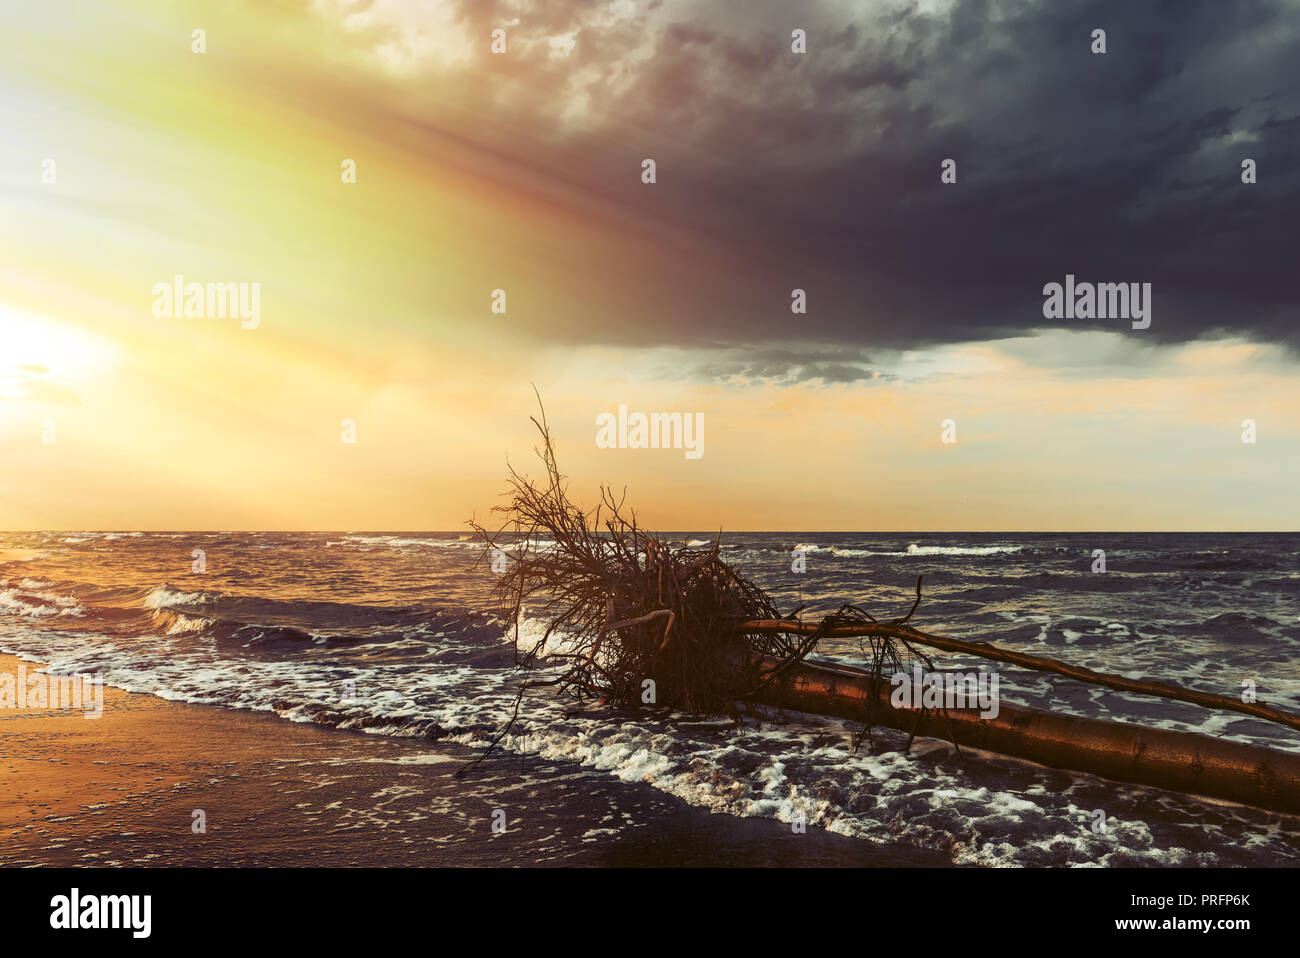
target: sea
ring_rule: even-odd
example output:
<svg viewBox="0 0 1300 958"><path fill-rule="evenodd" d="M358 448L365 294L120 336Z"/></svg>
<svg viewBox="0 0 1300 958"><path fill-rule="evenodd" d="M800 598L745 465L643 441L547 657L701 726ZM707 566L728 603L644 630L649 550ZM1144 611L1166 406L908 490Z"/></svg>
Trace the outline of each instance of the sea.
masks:
<svg viewBox="0 0 1300 958"><path fill-rule="evenodd" d="M492 594L498 580L480 545L464 532L62 532L0 534L0 549L21 550L20 559L0 563L0 650L49 665L56 673L95 673L108 685L199 707L258 711L337 732L419 739L430 755L460 762L483 753L512 713L522 675L515 665L512 624L528 641L545 631L539 619L504 622ZM735 717L692 716L659 709L623 711L533 688L525 694L516 726L466 778L491 777L500 803L542 808L553 827L536 829L522 853L533 863L588 863L587 845L651 849L662 808L687 805L713 814L712 864L728 865L728 837L743 820L764 819L840 836L868 866L889 849L917 852L882 860L963 866L1264 866L1300 864L1300 818L1190 795L1113 782L927 739L883 731L857 746L841 720L757 708ZM852 602L882 619L906 614L921 575L924 595L911 623L922 630L1056 658L1097 670L1235 696L1251 682L1259 700L1300 713L1300 534L752 533L720 534L721 557L771 592L784 614L802 605L805 621ZM1300 733L1245 715L1112 691L1058 677L936 651L936 665L966 671L997 669L1001 702L1196 733L1299 752ZM868 660L855 639L823 641L813 658L862 665ZM701 549L718 533L684 532L662 538ZM592 822L583 806L597 792L606 811Z"/></svg>

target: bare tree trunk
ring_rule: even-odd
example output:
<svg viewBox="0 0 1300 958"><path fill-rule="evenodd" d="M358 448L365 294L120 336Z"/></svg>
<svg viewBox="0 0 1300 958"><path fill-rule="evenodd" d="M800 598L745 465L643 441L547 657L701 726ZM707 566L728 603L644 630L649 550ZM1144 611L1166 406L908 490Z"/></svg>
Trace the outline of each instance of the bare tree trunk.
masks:
<svg viewBox="0 0 1300 958"><path fill-rule="evenodd" d="M955 741L959 744L1026 759L1051 767L1090 773L1114 780L1197 794L1300 815L1300 754L1232 742L1196 733L1147 728L1139 725L1061 715L1028 708L1001 704L997 718L981 719L977 710L895 708L890 701L891 686L861 670L798 662L786 665L754 699L781 708L879 724L912 733ZM781 658L756 656L750 662L768 673L784 664Z"/></svg>

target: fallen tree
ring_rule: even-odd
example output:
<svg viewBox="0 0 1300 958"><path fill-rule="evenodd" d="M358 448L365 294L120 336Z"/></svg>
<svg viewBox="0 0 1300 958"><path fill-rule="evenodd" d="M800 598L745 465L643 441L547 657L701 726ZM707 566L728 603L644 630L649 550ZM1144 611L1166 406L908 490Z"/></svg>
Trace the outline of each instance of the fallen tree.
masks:
<svg viewBox="0 0 1300 958"><path fill-rule="evenodd" d="M602 485L598 506L586 512L570 499L543 413L533 420L543 441L536 450L546 469L539 483L510 468L508 502L494 510L503 520L493 529L472 520L488 556L508 556L497 589L505 619L513 628L517 665L529 674L543 659L563 664L556 677L523 681L511 717L491 745L512 728L528 688L546 684L581 700L594 697L617 707L636 707L646 702L694 713L736 714L738 703L748 701L849 719L867 730L877 724L1113 779L1184 791L1300 814L1300 755L1205 736L1006 706L989 719L962 708L899 708L890 700L891 677L919 666L932 673L935 665L923 648L963 653L1122 691L1232 710L1300 730L1300 716L1263 704L1170 685L1102 673L1049 658L920 632L909 623L922 600L919 578L913 607L903 617L883 622L850 604L812 624L799 618L802 607L783 619L768 593L720 559L717 538L708 549L674 548L643 529L621 495ZM805 658L826 638L857 637L871 667L865 669L808 663ZM529 614L546 623L542 635L528 640L520 626Z"/></svg>
<svg viewBox="0 0 1300 958"><path fill-rule="evenodd" d="M781 669L779 676L762 694L761 701L782 708L860 721L870 715L875 723L909 733L950 740L955 743L1032 761L1046 766L1094 774L1112 780L1176 790L1300 815L1300 753L1285 752L1190 732L1145 727L1130 723L1084 718L1002 703L995 718L982 718L974 710L899 708L891 700L890 683L881 683L865 670L803 662ZM771 659L758 662L760 668L778 669L782 663Z"/></svg>

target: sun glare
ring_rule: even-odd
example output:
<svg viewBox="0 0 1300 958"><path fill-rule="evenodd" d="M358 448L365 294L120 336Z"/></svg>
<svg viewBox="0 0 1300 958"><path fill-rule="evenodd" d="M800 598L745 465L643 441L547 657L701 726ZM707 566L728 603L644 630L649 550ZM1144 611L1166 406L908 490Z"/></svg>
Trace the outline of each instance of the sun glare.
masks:
<svg viewBox="0 0 1300 958"><path fill-rule="evenodd" d="M111 364L114 350L108 342L73 325L0 304L0 369L9 375L16 371L36 375L52 375L62 380L80 379Z"/></svg>

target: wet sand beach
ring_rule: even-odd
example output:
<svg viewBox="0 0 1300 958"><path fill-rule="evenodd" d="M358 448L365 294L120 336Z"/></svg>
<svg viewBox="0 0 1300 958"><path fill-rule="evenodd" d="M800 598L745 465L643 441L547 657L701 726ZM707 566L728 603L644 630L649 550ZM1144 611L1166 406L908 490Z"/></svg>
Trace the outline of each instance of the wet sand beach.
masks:
<svg viewBox="0 0 1300 958"><path fill-rule="evenodd" d="M285 721L273 715L170 702L159 698L105 687L103 717L87 720L80 711L0 709L0 866L266 866L733 865L946 865L938 853L872 844L811 828L799 835L780 821L713 814L645 785L542 760L503 753L460 780L453 776L472 753L461 746L335 730ZM0 655L0 671L16 674L20 659ZM494 810L504 812L505 833L493 833ZM207 831L194 832L195 810L202 810Z"/></svg>

